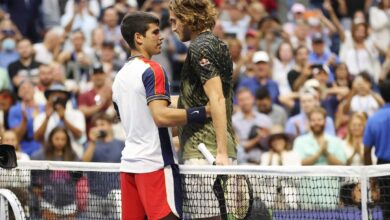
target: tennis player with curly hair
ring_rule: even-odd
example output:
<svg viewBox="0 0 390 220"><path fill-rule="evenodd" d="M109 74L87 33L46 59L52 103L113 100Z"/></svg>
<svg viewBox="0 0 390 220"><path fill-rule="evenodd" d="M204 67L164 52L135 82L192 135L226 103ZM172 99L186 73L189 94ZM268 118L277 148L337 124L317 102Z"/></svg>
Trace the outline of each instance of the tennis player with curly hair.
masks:
<svg viewBox="0 0 390 220"><path fill-rule="evenodd" d="M171 0L169 4L170 12L170 20L173 32L177 34L180 40L184 42L191 41L187 55L181 74L181 81L180 96L178 102L178 108L187 108L197 106L205 106L209 101L211 109L211 119L204 125L185 125L179 129L180 144L183 152L183 161L188 164L194 162L194 160L203 159L203 155L197 150L196 146L201 142L205 143L209 150L216 158L216 165L227 165L231 163L232 159L236 159L235 144L231 118L233 109L232 62L227 45L211 33L215 23L217 12L211 0Z"/></svg>
<svg viewBox="0 0 390 220"><path fill-rule="evenodd" d="M227 45L212 34L217 14L216 9L210 0L171 0L169 4L170 14L170 19L172 30L182 42L190 41L187 56L181 72L181 79L180 94L177 108L191 108L197 106L203 106L209 103L211 112L211 119L207 120L205 124L189 124L179 127L179 137L182 156L182 161L187 165L203 165L208 163L196 146L203 142L216 159L216 165L228 165L233 163L236 158L235 142L231 119L233 110L232 62ZM183 206L185 213L191 213L190 218L201 219L219 219L223 214L217 198L213 191L213 185L201 178L193 178L191 183L187 186L189 192L202 192L202 199L193 194L184 195L185 199ZM191 204L186 204L187 200L191 201Z"/></svg>

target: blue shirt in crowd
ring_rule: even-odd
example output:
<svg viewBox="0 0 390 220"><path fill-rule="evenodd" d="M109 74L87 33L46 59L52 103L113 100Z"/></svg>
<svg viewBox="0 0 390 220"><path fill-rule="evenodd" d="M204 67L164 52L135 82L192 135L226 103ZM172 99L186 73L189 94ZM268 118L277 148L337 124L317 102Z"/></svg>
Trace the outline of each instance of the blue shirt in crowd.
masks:
<svg viewBox="0 0 390 220"><path fill-rule="evenodd" d="M278 86L278 84L274 81L270 79L268 79L266 83L264 85L259 82L256 77L245 77L240 81L237 92L239 89L244 87L250 90L254 96L256 95L256 91L261 88L264 87L266 87L269 92L270 95L273 102L274 103L279 103L278 98L280 94Z"/></svg>
<svg viewBox="0 0 390 220"><path fill-rule="evenodd" d="M120 188L119 183L119 173L111 173L109 172L105 173L93 172L89 172L88 175L89 184L90 188L90 192L95 195L103 197L107 196L111 190ZM97 140L94 153L91 162L101 162L116 163L120 163L121 159L121 153L124 148L125 144L122 140L114 139L111 141L106 143L99 140ZM105 183L107 184L100 184Z"/></svg>
<svg viewBox="0 0 390 220"><path fill-rule="evenodd" d="M285 127L285 132L288 133L298 135L306 134L306 133L310 131L306 129L309 129L309 122L307 117L305 113L301 112L301 113L290 118L288 120ZM329 116L326 117L325 128L325 132L326 134L335 136L335 129L333 121Z"/></svg>
<svg viewBox="0 0 390 220"><path fill-rule="evenodd" d="M31 157L33 153L40 149L41 145L41 143L35 140L34 139L33 122L34 118L38 114L45 111L45 107L43 106L39 106L38 109L26 107L27 119L27 129L25 134L20 144L21 146L21 150L27 154ZM13 106L10 109L8 117L9 123L10 128L15 128L19 126L22 123L23 117L22 103L18 103ZM34 111L38 111L39 112L35 112L35 116L34 117L34 112Z"/></svg>

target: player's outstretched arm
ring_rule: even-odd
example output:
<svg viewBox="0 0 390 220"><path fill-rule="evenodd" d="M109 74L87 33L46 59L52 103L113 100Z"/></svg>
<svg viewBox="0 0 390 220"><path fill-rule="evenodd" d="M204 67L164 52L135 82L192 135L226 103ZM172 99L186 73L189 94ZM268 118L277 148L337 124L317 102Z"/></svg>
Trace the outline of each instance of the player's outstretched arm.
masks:
<svg viewBox="0 0 390 220"><path fill-rule="evenodd" d="M217 150L216 163L219 165L228 165L227 142L227 124L226 105L225 98L223 93L222 84L220 77L213 77L207 81L204 85L204 90L206 94L209 99L211 116L216 135L217 145Z"/></svg>
<svg viewBox="0 0 390 220"><path fill-rule="evenodd" d="M209 110L209 106L203 107L198 107L187 109L177 109L168 107L168 100L154 100L149 103L149 108L153 117L154 121L158 127L172 127L177 126L184 125L188 123L204 123L207 118Z"/></svg>

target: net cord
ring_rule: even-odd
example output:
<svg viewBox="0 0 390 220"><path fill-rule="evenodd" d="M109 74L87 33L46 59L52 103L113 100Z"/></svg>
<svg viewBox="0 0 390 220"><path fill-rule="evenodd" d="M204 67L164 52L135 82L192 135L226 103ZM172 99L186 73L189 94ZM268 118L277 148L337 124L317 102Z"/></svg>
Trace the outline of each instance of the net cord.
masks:
<svg viewBox="0 0 390 220"><path fill-rule="evenodd" d="M266 166L247 166L243 165L237 166L222 166L200 165L180 165L180 173L185 174L225 174L227 175L232 174L245 175L260 174L267 175L290 176L294 176L298 177L305 176L318 176L351 177L363 177L367 178L372 177L385 176L390 175L390 164L386 165L362 166ZM120 163L97 163L50 161L18 161L18 167L15 169L36 170L59 170L103 172L120 172Z"/></svg>
<svg viewBox="0 0 390 220"><path fill-rule="evenodd" d="M369 216L367 207L368 199L368 181L370 177L386 176L390 175L390 164L388 165L364 166L288 166L236 166L213 166L209 165L197 166L192 166L180 165L180 173L185 175L188 174L198 174L237 175L259 175L257 174L295 177L312 176L343 177L357 177L360 179L361 187L362 219L368 220ZM18 167L14 169L27 170L64 170L90 172L120 172L120 163L97 163L50 161L18 161ZM6 198L10 201L13 199ZM0 190L0 194L4 191ZM19 200L15 199L16 203Z"/></svg>

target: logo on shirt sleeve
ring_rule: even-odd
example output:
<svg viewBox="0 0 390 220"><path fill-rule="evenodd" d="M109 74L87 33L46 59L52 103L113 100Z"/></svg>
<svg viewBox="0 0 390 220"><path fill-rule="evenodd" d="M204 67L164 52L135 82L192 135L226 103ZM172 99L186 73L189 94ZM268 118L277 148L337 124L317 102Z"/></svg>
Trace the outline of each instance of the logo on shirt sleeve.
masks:
<svg viewBox="0 0 390 220"><path fill-rule="evenodd" d="M205 58L204 58L200 60L199 63L199 64L203 67L210 64L209 60Z"/></svg>

